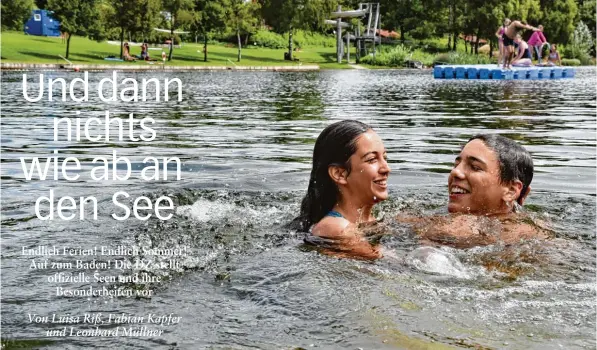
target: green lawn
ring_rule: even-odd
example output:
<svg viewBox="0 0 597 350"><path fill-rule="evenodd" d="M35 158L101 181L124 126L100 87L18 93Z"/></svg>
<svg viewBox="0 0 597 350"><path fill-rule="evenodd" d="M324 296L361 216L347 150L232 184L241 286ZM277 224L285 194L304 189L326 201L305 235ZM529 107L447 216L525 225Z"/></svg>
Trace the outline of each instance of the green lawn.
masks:
<svg viewBox="0 0 597 350"><path fill-rule="evenodd" d="M173 59L166 65L229 66L237 65L248 66L271 66L294 65L298 63L283 60L285 50L281 49L276 50L272 49L253 47L243 48L241 62L237 62L237 48L222 44L208 45L208 62L203 62L202 44L183 43L183 48L174 48ZM66 63L58 55L65 56L66 46L59 37L50 37L32 36L17 32L2 31L1 36L1 61L13 63ZM120 50L119 45L112 45L105 42L97 42L81 37L73 36L70 43L70 49L69 60L76 64L128 64L147 65L147 62L123 62L105 61L104 58L110 56L119 56ZM293 55L303 64L316 64L323 68L350 68L346 63L336 64L336 48L330 48L316 47L314 48L305 48ZM161 51L157 50L148 51L153 58L161 58ZM134 56L140 54L140 46L133 46L131 50ZM354 62L353 52L350 56Z"/></svg>

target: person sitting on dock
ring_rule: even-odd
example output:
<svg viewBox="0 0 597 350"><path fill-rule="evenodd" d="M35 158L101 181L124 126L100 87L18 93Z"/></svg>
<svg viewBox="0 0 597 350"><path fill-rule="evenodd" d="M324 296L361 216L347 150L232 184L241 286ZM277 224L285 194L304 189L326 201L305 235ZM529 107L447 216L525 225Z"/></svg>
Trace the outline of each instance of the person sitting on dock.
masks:
<svg viewBox="0 0 597 350"><path fill-rule="evenodd" d="M386 159L386 150L380 137L366 124L353 120L344 120L330 125L324 129L317 139L313 150L313 164L307 192L301 203L300 215L291 222L289 226L303 232L311 232L305 239L305 243L316 246L321 252L335 256L365 259L376 259L382 256L378 245L369 242L363 228L375 228L376 220L371 211L375 204L388 198L387 180L391 170Z"/></svg>
<svg viewBox="0 0 597 350"><path fill-rule="evenodd" d="M472 137L464 146L457 157L448 178L449 199L447 208L450 216L414 217L399 215L397 221L413 224L413 228L425 242L449 245L459 248L467 248L498 243L513 244L527 239L548 238L548 232L542 225L519 211L530 192L534 169L531 154L523 147L511 139L495 134L481 134Z"/></svg>
<svg viewBox="0 0 597 350"><path fill-rule="evenodd" d="M552 66L556 65L561 66L561 57L557 49L557 48L556 44L552 44L550 48L550 51L547 60L546 64L550 66Z"/></svg>
<svg viewBox="0 0 597 350"><path fill-rule="evenodd" d="M538 28L525 24L519 21L512 21L506 28L503 35L503 43L504 47L505 57L503 68L506 69L510 69L511 67L512 59L514 55L514 41L520 29L526 29L536 31L540 30Z"/></svg>
<svg viewBox="0 0 597 350"><path fill-rule="evenodd" d="M543 46L545 45L549 46L549 44L546 39L543 33L543 27L544 26L540 25L537 27L539 31L534 32L531 36L527 42L530 47L534 48L538 63L541 63Z"/></svg>
<svg viewBox="0 0 597 350"><path fill-rule="evenodd" d="M517 34L515 41L515 43L517 46L517 55L512 61L512 66L532 66L532 58L531 53L529 49L529 45L523 40L520 34Z"/></svg>

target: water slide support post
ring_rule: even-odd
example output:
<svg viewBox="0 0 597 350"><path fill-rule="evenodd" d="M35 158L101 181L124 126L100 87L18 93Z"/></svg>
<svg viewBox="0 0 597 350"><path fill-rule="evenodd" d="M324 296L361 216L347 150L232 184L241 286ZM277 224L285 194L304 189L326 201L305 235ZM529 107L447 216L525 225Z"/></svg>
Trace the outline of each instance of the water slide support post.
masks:
<svg viewBox="0 0 597 350"><path fill-rule="evenodd" d="M382 21L378 21L379 19L379 11L380 13L379 3L376 7L376 15L374 24L373 29L373 56L375 59L376 49L376 36L378 25L380 26L381 22Z"/></svg>
<svg viewBox="0 0 597 350"><path fill-rule="evenodd" d="M356 40L356 62L357 64L360 62L361 52L361 42L360 40ZM360 21L357 28L356 27L355 37L357 37L357 39L360 35Z"/></svg>
<svg viewBox="0 0 597 350"><path fill-rule="evenodd" d="M347 63L351 64L350 63L350 33L347 29L346 34L346 55Z"/></svg>
<svg viewBox="0 0 597 350"><path fill-rule="evenodd" d="M337 37L337 63L341 63L342 61L342 53L341 49L342 43L341 31L342 33L341 22L341 17L337 17L337 27L336 31ZM337 11L341 13L341 5L337 5Z"/></svg>

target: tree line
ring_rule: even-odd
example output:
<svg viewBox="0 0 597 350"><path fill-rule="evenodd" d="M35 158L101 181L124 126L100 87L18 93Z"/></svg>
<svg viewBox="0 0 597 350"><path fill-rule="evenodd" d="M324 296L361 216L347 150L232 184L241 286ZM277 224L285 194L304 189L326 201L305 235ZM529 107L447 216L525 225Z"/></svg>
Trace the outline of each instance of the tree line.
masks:
<svg viewBox="0 0 597 350"><path fill-rule="evenodd" d="M207 44L214 37L233 39L238 46L238 60L240 61L243 42L247 43L249 36L261 28L267 28L278 33L291 33L297 29L330 33L334 30L323 22L340 5L345 10L358 8L359 1L351 0L0 0L2 29L22 30L33 9L38 8L53 11L53 16L61 22L61 31L67 34L66 58L69 50L70 38L74 35L84 36L97 40L106 40L161 42L168 38L176 42L180 40L177 31L185 31L196 41L200 38L204 45L204 61L208 58ZM461 35L470 35L477 38L474 48L478 52L478 39L489 39L492 45L496 44L495 33L505 18L525 21L533 25L543 24L546 36L550 42L566 44L573 36L575 28L582 22L587 26L595 38L597 0L377 0L381 6L381 28L397 31L401 41L419 40L448 36L448 47L454 51ZM154 28L168 29L170 33L156 32ZM168 58L172 59L173 49L171 44ZM595 54L594 43L591 54Z"/></svg>

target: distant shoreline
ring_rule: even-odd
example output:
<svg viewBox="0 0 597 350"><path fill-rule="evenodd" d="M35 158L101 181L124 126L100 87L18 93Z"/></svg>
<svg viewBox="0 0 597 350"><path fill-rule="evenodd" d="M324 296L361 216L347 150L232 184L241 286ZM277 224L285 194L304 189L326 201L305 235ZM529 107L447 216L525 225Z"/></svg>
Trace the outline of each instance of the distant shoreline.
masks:
<svg viewBox="0 0 597 350"><path fill-rule="evenodd" d="M128 71L264 71L285 72L308 71L320 71L319 65L303 65L281 66L185 66L151 65L144 66L136 65L127 65L119 64L115 65L109 64L59 64L37 63L8 63L4 62L0 64L0 70L38 70L91 71L117 70Z"/></svg>

